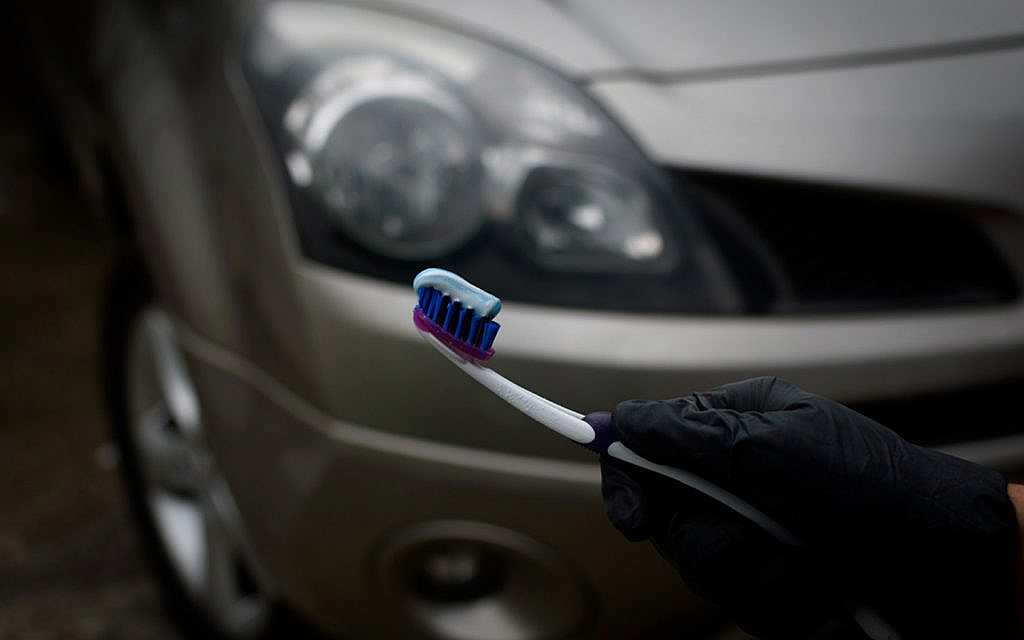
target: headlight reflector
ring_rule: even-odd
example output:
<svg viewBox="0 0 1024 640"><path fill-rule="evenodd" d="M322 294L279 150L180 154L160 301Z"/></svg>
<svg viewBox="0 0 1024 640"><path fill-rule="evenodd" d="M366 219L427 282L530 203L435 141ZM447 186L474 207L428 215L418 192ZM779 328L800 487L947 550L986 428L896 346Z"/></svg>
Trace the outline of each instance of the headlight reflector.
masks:
<svg viewBox="0 0 1024 640"><path fill-rule="evenodd" d="M627 177L597 168L540 166L530 170L519 191L517 207L519 222L526 239L525 245L534 260L552 269L575 270L603 270L645 267L663 257L666 251L661 231L652 219L650 198L641 186Z"/></svg>

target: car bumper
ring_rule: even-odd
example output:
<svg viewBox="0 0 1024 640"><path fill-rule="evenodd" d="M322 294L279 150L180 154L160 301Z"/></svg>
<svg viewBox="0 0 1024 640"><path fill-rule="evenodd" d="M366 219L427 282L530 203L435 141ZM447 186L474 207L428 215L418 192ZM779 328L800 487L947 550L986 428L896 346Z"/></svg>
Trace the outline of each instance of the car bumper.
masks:
<svg viewBox="0 0 1024 640"><path fill-rule="evenodd" d="M322 626L359 637L433 634L456 639L461 632L432 627L434 618L451 621L445 610L408 593L408 576L402 577L400 541L419 531L439 530L450 544L452 528L469 531L462 542L497 545L511 564L528 566L544 589L569 591L556 631L604 638L635 634L638 618L648 629L701 627L721 614L686 591L672 571L647 545L630 545L609 527L601 506L599 469L590 454L526 420L442 360L411 328L412 291L304 264L296 273L312 342L321 346L313 363L320 390L293 390L259 366L183 325L179 334L201 393L206 422L217 425L210 443L245 515L249 532L286 598ZM845 399L876 399L894 394L928 391L1020 373L1022 307L958 313L795 320L638 318L622 314L553 311L509 303L495 368L553 399L583 411L609 407L630 395L669 396L759 372L785 375L810 388ZM951 444L947 449L1011 471L1024 467L1024 435ZM543 345L530 338L537 332L551 337ZM643 589L622 576L642 577Z"/></svg>
<svg viewBox="0 0 1024 640"><path fill-rule="evenodd" d="M636 632L639 619L646 630L696 628L721 614L686 591L670 567L647 545L630 545L608 524L601 505L599 470L595 460L580 462L498 452L383 431L347 422L323 412L241 357L184 328L180 333L201 397L205 420L219 428L211 431L209 443L245 517L247 531L286 600L324 628L349 637L486 637L496 618L518 617L525 594L497 601L489 618L487 611L459 619L457 608L422 600L410 591L402 562L411 553L409 537L425 548L435 543L485 545L497 549L515 577L509 589L554 594L556 608L549 612L529 601L518 637L546 637L580 633L580 637L628 637Z"/></svg>

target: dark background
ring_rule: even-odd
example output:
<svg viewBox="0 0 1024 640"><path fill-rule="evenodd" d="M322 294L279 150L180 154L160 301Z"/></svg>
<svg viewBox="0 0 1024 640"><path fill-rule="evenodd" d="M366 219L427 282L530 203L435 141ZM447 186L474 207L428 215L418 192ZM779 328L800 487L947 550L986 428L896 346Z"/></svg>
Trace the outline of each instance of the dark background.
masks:
<svg viewBox="0 0 1024 640"><path fill-rule="evenodd" d="M0 375L0 639L161 639L177 637L163 613L155 585L146 571L139 544L120 490L116 451L111 443L101 399L99 348L101 302L111 243L87 203L40 86L44 74L30 44L24 15L8 8L0 11L0 68L5 86L0 96Z"/></svg>

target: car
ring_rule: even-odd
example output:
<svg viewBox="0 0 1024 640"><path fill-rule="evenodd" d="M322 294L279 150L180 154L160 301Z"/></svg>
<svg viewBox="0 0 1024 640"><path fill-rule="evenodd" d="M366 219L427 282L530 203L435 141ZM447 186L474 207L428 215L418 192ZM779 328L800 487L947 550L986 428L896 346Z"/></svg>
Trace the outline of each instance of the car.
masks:
<svg viewBox="0 0 1024 640"><path fill-rule="evenodd" d="M1024 387L1024 179L1024 8L1011 4L799 2L773 4L541 1L213 2L107 3L96 18L88 61L101 121L92 162L121 248L106 306L107 385L126 483L165 589L192 628L239 640L273 633L285 618L337 637L431 637L446 640L659 636L707 638L737 634L725 612L693 595L649 545L629 544L608 524L601 505L599 467L593 455L531 422L445 362L421 339L411 321L413 275L427 266L449 268L505 300L493 368L538 393L582 412L609 409L626 397L670 397L756 375L776 375L849 404L916 441L983 462L1013 477L1024 468L1024 441L1014 404Z"/></svg>

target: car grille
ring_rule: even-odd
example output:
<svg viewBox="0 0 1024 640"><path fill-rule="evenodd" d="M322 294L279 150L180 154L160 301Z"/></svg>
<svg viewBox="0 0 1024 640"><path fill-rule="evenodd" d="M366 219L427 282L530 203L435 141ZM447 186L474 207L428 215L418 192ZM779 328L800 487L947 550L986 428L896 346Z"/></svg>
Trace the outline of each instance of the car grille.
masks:
<svg viewBox="0 0 1024 640"><path fill-rule="evenodd" d="M853 408L887 426L915 444L936 446L995 438L1024 433L1019 414L1019 400L1024 394L1024 377L998 383L953 391L869 403L853 404Z"/></svg>
<svg viewBox="0 0 1024 640"><path fill-rule="evenodd" d="M887 310L1011 302L1021 293L1017 280L976 219L992 213L991 208L969 203L951 202L886 192L712 172L669 169L683 188L697 191L703 203L704 222L740 282L750 312L767 313ZM1024 219L1008 214L1015 224L1024 225Z"/></svg>

